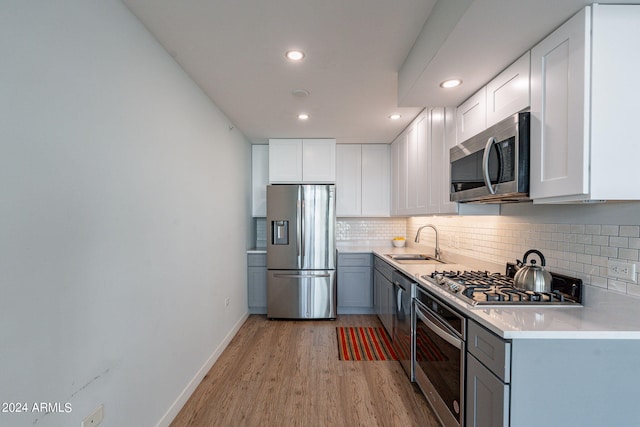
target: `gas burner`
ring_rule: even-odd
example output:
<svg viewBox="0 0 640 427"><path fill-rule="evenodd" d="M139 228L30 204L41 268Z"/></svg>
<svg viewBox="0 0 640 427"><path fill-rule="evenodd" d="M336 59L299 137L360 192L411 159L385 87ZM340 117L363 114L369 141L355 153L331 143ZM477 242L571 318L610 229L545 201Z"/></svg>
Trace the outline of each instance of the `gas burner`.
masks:
<svg viewBox="0 0 640 427"><path fill-rule="evenodd" d="M512 264L507 264L507 275L485 271L437 271L429 275L421 276L425 279L440 286L445 290L473 305L485 305L522 304L577 305L581 304L581 296L582 280L553 273L552 292L540 292L526 291L516 288L513 281L514 268Z"/></svg>

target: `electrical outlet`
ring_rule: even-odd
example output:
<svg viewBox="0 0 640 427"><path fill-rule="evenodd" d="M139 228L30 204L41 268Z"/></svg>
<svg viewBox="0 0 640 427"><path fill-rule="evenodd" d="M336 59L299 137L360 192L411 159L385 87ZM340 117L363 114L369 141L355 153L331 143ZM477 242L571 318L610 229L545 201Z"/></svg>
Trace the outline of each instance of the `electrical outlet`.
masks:
<svg viewBox="0 0 640 427"><path fill-rule="evenodd" d="M82 422L81 427L95 427L99 425L103 421L104 415L104 406L102 403L94 412L85 418Z"/></svg>
<svg viewBox="0 0 640 427"><path fill-rule="evenodd" d="M611 277L628 280L635 282L637 281L636 274L636 266L634 263L630 263L618 261L608 260L608 276Z"/></svg>
<svg viewBox="0 0 640 427"><path fill-rule="evenodd" d="M225 300L225 307L228 307L230 303L230 299L228 296Z"/></svg>

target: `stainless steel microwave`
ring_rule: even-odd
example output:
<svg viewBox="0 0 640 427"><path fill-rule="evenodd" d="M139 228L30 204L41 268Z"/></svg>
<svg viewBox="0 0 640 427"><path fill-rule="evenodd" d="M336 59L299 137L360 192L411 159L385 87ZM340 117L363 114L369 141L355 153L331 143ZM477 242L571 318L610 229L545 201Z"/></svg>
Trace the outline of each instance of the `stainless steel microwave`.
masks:
<svg viewBox="0 0 640 427"><path fill-rule="evenodd" d="M477 135L450 149L451 175L450 200L458 202L495 203L517 202L529 200L529 170L530 112L522 112L514 115L494 125Z"/></svg>

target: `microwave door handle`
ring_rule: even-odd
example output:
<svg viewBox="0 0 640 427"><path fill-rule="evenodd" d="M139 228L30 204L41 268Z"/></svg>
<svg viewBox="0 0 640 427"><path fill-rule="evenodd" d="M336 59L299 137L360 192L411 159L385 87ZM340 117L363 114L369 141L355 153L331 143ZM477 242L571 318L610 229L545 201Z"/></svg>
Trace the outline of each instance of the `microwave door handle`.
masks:
<svg viewBox="0 0 640 427"><path fill-rule="evenodd" d="M483 156L482 169L485 184L488 189L490 194L494 195L496 192L495 188L492 186L490 177L489 166L490 152L493 146L493 145L497 143L497 139L494 137L490 137L486 143Z"/></svg>

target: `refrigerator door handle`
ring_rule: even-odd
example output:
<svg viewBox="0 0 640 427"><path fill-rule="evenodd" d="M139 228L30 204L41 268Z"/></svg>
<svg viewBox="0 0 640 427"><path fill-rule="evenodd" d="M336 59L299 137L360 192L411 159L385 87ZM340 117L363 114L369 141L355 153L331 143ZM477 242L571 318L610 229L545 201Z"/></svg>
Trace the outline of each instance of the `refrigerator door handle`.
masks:
<svg viewBox="0 0 640 427"><path fill-rule="evenodd" d="M274 277L283 278L319 278L330 277L330 274L326 273L323 273L319 274L274 274Z"/></svg>
<svg viewBox="0 0 640 427"><path fill-rule="evenodd" d="M306 255L305 245L306 247L305 239L305 202L304 197L301 203L302 207L301 224L301 247L302 265L304 265L304 259Z"/></svg>
<svg viewBox="0 0 640 427"><path fill-rule="evenodd" d="M302 197L301 193L302 187L298 185L298 190L296 206L296 246L297 268L300 269L302 268L301 250L302 242Z"/></svg>

